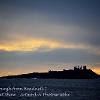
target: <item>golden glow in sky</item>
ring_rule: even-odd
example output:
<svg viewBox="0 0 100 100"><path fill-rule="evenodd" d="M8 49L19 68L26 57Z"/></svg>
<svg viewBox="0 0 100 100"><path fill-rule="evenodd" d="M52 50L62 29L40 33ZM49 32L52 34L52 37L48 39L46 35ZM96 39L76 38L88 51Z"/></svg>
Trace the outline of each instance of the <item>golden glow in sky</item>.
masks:
<svg viewBox="0 0 100 100"><path fill-rule="evenodd" d="M60 49L60 48L64 49L62 48L67 49L86 49L90 51L90 50L96 52L94 53L100 54L99 50L88 45L82 44L78 43L80 44L68 43L67 43L55 40L45 39L31 38L27 37L29 38L24 38L16 39L15 41L13 40L8 42L0 43L0 50L9 51L19 51L23 52L27 51L25 52L30 51L41 51L39 52L43 51L41 52L46 51L48 51L56 49Z"/></svg>
<svg viewBox="0 0 100 100"><path fill-rule="evenodd" d="M1 50L10 51L35 51L39 49L40 49L41 52L42 47L44 48L48 48L46 49L50 50L58 48L85 48L80 45L74 46L76 45L70 44L66 44L62 42L50 40L44 39L30 39L22 40L24 39L16 41L15 41L4 43L6 44L0 44L0 48Z"/></svg>
<svg viewBox="0 0 100 100"><path fill-rule="evenodd" d="M100 68L98 67L94 68L92 68L93 71L100 75Z"/></svg>

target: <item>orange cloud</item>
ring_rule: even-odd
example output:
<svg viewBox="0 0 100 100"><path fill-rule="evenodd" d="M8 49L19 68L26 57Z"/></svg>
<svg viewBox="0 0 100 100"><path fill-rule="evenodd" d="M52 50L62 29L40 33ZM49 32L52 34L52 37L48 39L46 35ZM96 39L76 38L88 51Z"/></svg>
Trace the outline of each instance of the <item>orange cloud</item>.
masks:
<svg viewBox="0 0 100 100"><path fill-rule="evenodd" d="M76 45L72 43L67 43L54 40L47 39L43 39L29 38L22 38L24 39L19 39L14 41L14 40L3 43L0 44L0 48L1 50L10 51L36 51L41 48L44 47L49 48L45 50L51 50L59 48L73 48L71 49L75 48L79 48L82 49L86 48L86 46L81 44L78 44Z"/></svg>

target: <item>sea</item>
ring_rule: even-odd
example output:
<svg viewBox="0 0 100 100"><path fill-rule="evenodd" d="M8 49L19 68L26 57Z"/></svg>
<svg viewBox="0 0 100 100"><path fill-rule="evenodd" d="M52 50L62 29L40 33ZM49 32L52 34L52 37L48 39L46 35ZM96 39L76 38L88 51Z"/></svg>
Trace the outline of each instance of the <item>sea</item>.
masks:
<svg viewBox="0 0 100 100"><path fill-rule="evenodd" d="M0 79L0 100L100 100L100 79L35 79L37 78L29 79L20 78L18 79Z"/></svg>

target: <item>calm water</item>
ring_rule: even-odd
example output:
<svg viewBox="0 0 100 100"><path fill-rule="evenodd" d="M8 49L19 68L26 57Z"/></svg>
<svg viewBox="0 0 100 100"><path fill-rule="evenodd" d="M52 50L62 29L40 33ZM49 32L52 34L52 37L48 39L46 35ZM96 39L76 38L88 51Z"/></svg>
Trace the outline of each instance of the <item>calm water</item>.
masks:
<svg viewBox="0 0 100 100"><path fill-rule="evenodd" d="M63 80L55 79L0 79L0 100L100 100L100 79L61 79ZM13 96L10 95L12 94Z"/></svg>

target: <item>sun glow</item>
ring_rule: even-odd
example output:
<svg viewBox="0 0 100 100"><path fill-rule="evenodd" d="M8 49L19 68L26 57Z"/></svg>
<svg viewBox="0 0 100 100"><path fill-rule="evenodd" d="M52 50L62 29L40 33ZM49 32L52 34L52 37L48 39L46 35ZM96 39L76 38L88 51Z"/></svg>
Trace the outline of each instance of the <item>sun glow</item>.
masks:
<svg viewBox="0 0 100 100"><path fill-rule="evenodd" d="M100 68L92 68L92 70L96 73L100 75Z"/></svg>

